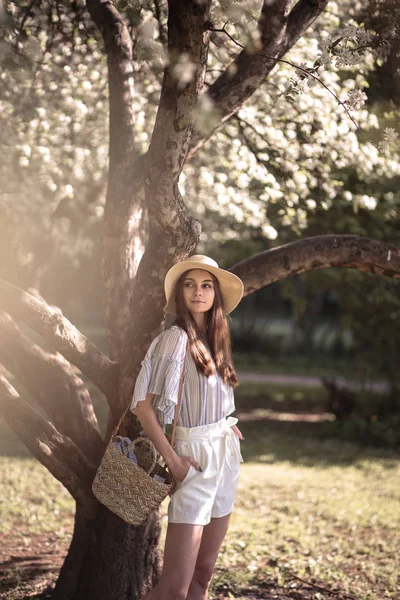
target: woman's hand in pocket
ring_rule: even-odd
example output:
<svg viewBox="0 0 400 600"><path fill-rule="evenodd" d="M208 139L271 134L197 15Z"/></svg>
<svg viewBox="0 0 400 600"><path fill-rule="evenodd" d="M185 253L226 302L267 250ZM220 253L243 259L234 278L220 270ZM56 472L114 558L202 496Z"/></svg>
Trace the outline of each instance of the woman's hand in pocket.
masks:
<svg viewBox="0 0 400 600"><path fill-rule="evenodd" d="M194 458L186 456L181 457L177 456L176 460L174 461L173 465L171 465L169 469L174 479L182 483L188 473L191 464L196 470L200 471L202 470L198 462Z"/></svg>

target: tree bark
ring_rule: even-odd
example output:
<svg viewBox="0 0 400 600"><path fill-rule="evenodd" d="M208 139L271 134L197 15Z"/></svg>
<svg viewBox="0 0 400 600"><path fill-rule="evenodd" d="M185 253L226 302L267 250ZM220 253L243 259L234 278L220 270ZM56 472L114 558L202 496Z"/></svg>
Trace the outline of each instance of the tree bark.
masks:
<svg viewBox="0 0 400 600"><path fill-rule="evenodd" d="M160 557L158 549L158 541L160 533L160 525L158 511L154 512L143 526L137 527L130 526L100 504L95 520L89 521L77 513L75 519L73 537L69 550L58 579L52 600L87 600L92 598L98 600L115 600L140 598L147 588L154 585L160 570Z"/></svg>
<svg viewBox="0 0 400 600"><path fill-rule="evenodd" d="M41 348L23 333L7 314L0 310L0 361L16 379L15 388L19 391L20 384L29 394L28 401L35 410L43 411L44 415L49 418L57 430L74 442L93 464L97 464L104 451L104 443L101 437L97 420L90 395L82 380L64 357L60 354L54 354Z"/></svg>
<svg viewBox="0 0 400 600"><path fill-rule="evenodd" d="M193 111L203 86L207 60L209 37L206 27L209 17L210 1L169 0L168 47L169 61L164 73L160 102L150 148L144 159L144 180L146 200L149 216L149 235L146 249L136 274L129 306L131 317L129 326L125 328L125 335L120 356L123 373L120 391L120 398L129 397L145 349L154 335L159 332L159 325L163 317L162 308L165 302L163 283L166 272L175 262L184 258L194 249L201 231L200 223L189 215L178 188L178 181L186 157L193 125ZM182 78L181 68L188 68L188 77Z"/></svg>
<svg viewBox="0 0 400 600"><path fill-rule="evenodd" d="M193 109L203 88L208 54L209 34L207 30L210 8L210 0L169 0L168 33L168 64L165 68L159 107L148 155L149 167L146 176L148 180L147 185L156 192L155 197L150 193L148 199L151 216L158 221L162 227L169 226L174 219L174 215L170 215L169 206L158 197L166 189L170 193L178 181L186 156L190 142L193 123Z"/></svg>
<svg viewBox="0 0 400 600"><path fill-rule="evenodd" d="M328 0L299 0L288 14L288 0L265 0L262 9L258 25L261 43L260 48L254 51L253 46L243 49L225 71L215 80L206 93L213 107L213 112L218 115L218 121L207 131L197 130L193 132L188 157L188 161L220 127L236 113L239 109L264 82L278 62L292 47L317 18L326 7ZM227 44L233 43L227 37Z"/></svg>
<svg viewBox="0 0 400 600"><path fill-rule="evenodd" d="M50 472L58 480L66 487L76 501L82 513L88 518L93 518L97 503L91 491L91 484L96 471L95 465L91 464L82 452L71 439L61 434L53 425L21 398L15 389L4 376L0 374L0 406L2 414L9 425L32 453Z"/></svg>
<svg viewBox="0 0 400 600"><path fill-rule="evenodd" d="M6 281L0 279L0 307L18 320L23 322L39 334L53 347L69 361L78 367L105 395L108 400L113 397L116 384L118 380L118 364L111 361L103 354L73 325L63 315L59 308L52 307L23 290Z"/></svg>
<svg viewBox="0 0 400 600"><path fill-rule="evenodd" d="M327 267L350 268L379 275L383 275L400 279L400 250L394 246L372 239L355 235L339 235L329 234L304 239L259 253L232 266L229 270L238 276L243 280L246 295L274 282L299 273Z"/></svg>
<svg viewBox="0 0 400 600"><path fill-rule="evenodd" d="M107 436L130 399L134 380L140 365L140 361L162 318L162 283L166 270L176 261L192 250L200 232L199 224L190 217L179 193L177 182L188 148L192 124L192 110L204 77L208 39L204 24L208 17L208 2L187 2L171 0L169 7L169 49L172 59L178 60L184 52L196 66L193 79L182 87L170 68L166 68L162 96L153 139L157 140L144 156L137 157L133 146L127 138L118 151L118 136L111 138L109 183L105 210L102 255L106 328L112 360L121 364L120 384L111 400ZM159 574L158 545L160 526L158 516L153 514L141 528L132 528L102 507L92 523L77 521L73 543L57 584L56 597L64 600L128 598L134 600ZM131 103L133 88L124 85L122 76L131 62L132 54L123 19L112 4L89 0L89 11L102 32L108 57L110 95L115 102ZM110 110L110 129L120 130L118 110ZM130 416L122 427L133 436L139 425ZM87 539L85 550L76 558L77 547L81 547L83 539ZM148 210L152 221L148 226Z"/></svg>
<svg viewBox="0 0 400 600"><path fill-rule="evenodd" d="M133 109L134 87L132 51L132 42L126 22L112 2L102 2L98 0L88 0L87 5L90 15L102 34L107 56L110 111L109 117L110 142L108 187L104 218L104 228L102 236L102 270L105 325L112 359L118 362L124 333L131 319L130 302L135 275L144 250L147 233L147 218L143 185L143 161L138 155L135 145L134 116ZM118 397L118 386L114 390Z"/></svg>

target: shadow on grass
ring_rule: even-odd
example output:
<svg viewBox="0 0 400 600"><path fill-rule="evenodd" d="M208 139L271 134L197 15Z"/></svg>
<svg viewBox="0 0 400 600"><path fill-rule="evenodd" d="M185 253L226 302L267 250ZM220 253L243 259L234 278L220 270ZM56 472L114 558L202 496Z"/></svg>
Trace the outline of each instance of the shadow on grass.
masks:
<svg viewBox="0 0 400 600"><path fill-rule="evenodd" d="M338 423L327 421L308 422L303 420L279 420L268 418L262 418L241 420L239 412L239 425L245 439L241 444L241 450L245 461L253 461L269 464L283 461L306 466L319 465L317 466L350 465L370 458L375 460L400 459L400 454L386 448L372 447L365 444L341 439Z"/></svg>
<svg viewBox="0 0 400 600"><path fill-rule="evenodd" d="M60 543L56 536L50 533L29 535L29 547L25 546L26 539L18 535L16 540L11 536L3 540L2 547L2 555L7 557L1 562L0 583L0 599L20 600L35 599L45 600L51 597L55 581L64 559L68 546L67 542Z"/></svg>
<svg viewBox="0 0 400 600"><path fill-rule="evenodd" d="M276 581L268 580L264 578L254 579L247 588L236 589L228 583L216 586L215 590L218 594L218 598L237 598L241 600L314 600L318 599L322 600L332 598L336 600L347 600L351 597L337 590L330 590L324 586L303 581L297 579L288 577L288 582L284 585L279 585ZM229 582L229 573L224 573L221 569L221 574L226 575ZM324 596L318 593L322 591Z"/></svg>

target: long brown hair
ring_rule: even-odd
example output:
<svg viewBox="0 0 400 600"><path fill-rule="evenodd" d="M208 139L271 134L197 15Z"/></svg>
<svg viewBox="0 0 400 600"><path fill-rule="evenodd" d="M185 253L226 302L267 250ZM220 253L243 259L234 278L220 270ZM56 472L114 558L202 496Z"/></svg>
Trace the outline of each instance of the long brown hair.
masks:
<svg viewBox="0 0 400 600"><path fill-rule="evenodd" d="M188 335L190 351L198 370L207 377L215 373L211 357L214 361L217 371L225 383L229 383L232 387L236 387L239 383L238 377L232 361L231 337L227 319L223 311L223 301L218 280L211 272L210 274L214 283L215 297L212 308L206 312L206 335L202 334L193 317L185 304L183 292L185 278L190 270L183 273L178 280L175 292L176 296L177 316L174 324L182 328Z"/></svg>

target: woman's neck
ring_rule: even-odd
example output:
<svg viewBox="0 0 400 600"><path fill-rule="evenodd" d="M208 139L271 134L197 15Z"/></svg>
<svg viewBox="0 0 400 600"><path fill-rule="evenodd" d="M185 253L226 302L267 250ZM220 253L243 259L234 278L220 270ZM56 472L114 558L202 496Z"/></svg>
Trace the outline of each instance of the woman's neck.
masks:
<svg viewBox="0 0 400 600"><path fill-rule="evenodd" d="M192 312L193 319L195 320L196 324L200 331L202 333L206 335L207 331L206 330L206 324L205 313L197 313L193 314Z"/></svg>

